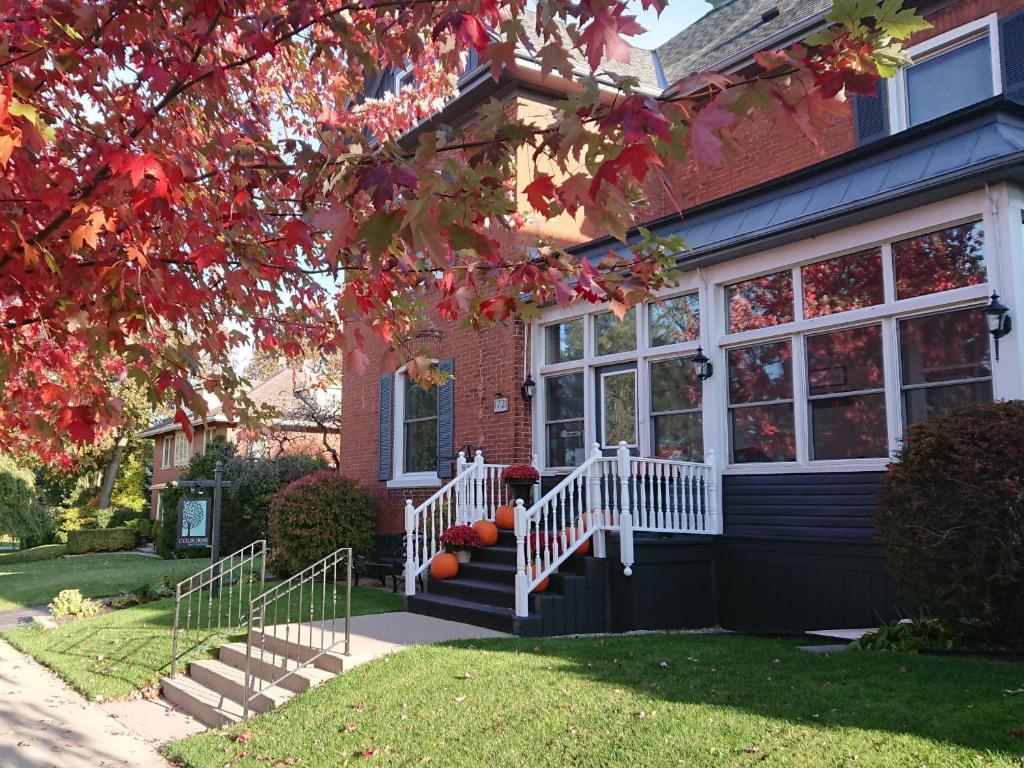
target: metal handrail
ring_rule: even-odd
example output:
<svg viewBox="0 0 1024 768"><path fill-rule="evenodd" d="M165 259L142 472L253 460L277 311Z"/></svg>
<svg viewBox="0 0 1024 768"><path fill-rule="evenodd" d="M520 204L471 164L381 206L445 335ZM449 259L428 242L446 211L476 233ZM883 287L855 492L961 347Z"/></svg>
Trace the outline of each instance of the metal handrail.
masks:
<svg viewBox="0 0 1024 768"><path fill-rule="evenodd" d="M349 656L351 637L350 627L353 563L352 548L346 547L337 550L286 580L264 591L249 602L246 650L243 716L248 717L252 701L259 694L306 667L344 643L344 655ZM264 670L268 627L274 629L274 638L282 639L279 633L283 625L284 653L274 649L271 654L293 659L295 666L272 678L252 675L253 639L258 637L260 669ZM339 563L344 567L344 638L339 641L337 628L338 578ZM307 653L289 655L288 650L293 643L296 648L306 648ZM284 624L280 622L279 606L284 608ZM318 618L316 611L318 584L320 612ZM302 643L303 629L306 629L307 642ZM268 624L268 612L272 606L273 614ZM308 600L304 602L305 589L308 585ZM308 620L305 614L303 604L308 605ZM314 640L314 631L318 629L319 639ZM328 587L332 595L328 602ZM292 641L292 626L296 635ZM295 608L293 620L293 596Z"/></svg>
<svg viewBox="0 0 1024 768"><path fill-rule="evenodd" d="M175 588L175 606L172 639L171 678L176 675L179 660L203 651L214 642L235 632L248 620L249 603L253 596L254 577L258 559L259 577L257 595L264 591L266 571L266 540L260 539L234 552L178 583ZM185 624L180 623L183 601L185 605ZM179 645L182 641L189 646L179 655ZM237 605L234 592L236 584L238 588ZM195 621L193 624L193 602L195 602Z"/></svg>

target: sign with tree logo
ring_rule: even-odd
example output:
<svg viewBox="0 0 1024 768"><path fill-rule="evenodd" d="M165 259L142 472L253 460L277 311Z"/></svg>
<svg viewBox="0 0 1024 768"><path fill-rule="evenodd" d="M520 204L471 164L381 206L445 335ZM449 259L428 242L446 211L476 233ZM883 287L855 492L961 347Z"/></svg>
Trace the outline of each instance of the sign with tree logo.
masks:
<svg viewBox="0 0 1024 768"><path fill-rule="evenodd" d="M186 497L181 499L179 513L178 546L182 548L195 547L205 547L210 545L210 537L211 521L209 499L201 497Z"/></svg>

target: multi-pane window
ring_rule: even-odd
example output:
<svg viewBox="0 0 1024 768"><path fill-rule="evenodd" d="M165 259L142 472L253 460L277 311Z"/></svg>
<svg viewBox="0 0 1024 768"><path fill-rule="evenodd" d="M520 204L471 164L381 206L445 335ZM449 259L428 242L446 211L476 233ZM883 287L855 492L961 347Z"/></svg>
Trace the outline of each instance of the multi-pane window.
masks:
<svg viewBox="0 0 1024 768"><path fill-rule="evenodd" d="M594 325L595 346L597 355L607 355L616 353L634 351L637 344L636 308L629 308L621 322L611 311L594 316Z"/></svg>
<svg viewBox="0 0 1024 768"><path fill-rule="evenodd" d="M435 386L426 390L407 376L402 376L403 386L403 469L404 473L434 472L437 468L438 396L438 390Z"/></svg>
<svg viewBox="0 0 1024 768"><path fill-rule="evenodd" d="M547 466L556 467L578 466L584 459L584 374L579 372L562 375L544 377L545 395L545 426L547 453Z"/></svg>
<svg viewBox="0 0 1024 768"><path fill-rule="evenodd" d="M630 369L603 373L600 378L602 413L602 444L607 447L618 446L622 441L632 447L637 446L637 411L636 370Z"/></svg>
<svg viewBox="0 0 1024 768"><path fill-rule="evenodd" d="M649 304L649 326L650 346L655 347L693 341L699 339L699 300L697 294L689 294L660 301Z"/></svg>
<svg viewBox="0 0 1024 768"><path fill-rule="evenodd" d="M794 300L793 283L791 271L785 270L727 286L728 332L734 333L772 326L790 322L794 320Z"/></svg>
<svg viewBox="0 0 1024 768"><path fill-rule="evenodd" d="M584 332L583 317L547 326L544 330L545 364L552 364L581 359L584 353L583 330Z"/></svg>
<svg viewBox="0 0 1024 768"><path fill-rule="evenodd" d="M189 442L184 432L179 431L175 433L174 442L174 464L179 467L187 465L189 460Z"/></svg>
<svg viewBox="0 0 1024 768"><path fill-rule="evenodd" d="M981 222L974 222L944 229L893 243L892 248L896 281L896 299L904 299L984 283L987 278L984 262L984 236Z"/></svg>
<svg viewBox="0 0 1024 768"><path fill-rule="evenodd" d="M703 461L702 414L702 383L690 358L678 357L671 359L652 361L649 368L650 380L650 410L653 448L652 455L659 458L689 461Z"/></svg>
<svg viewBox="0 0 1024 768"><path fill-rule="evenodd" d="M972 308L904 319L899 322L901 381L905 423L909 424L952 410L992 399L992 372L989 354L989 334L984 316L977 309Z"/></svg>
<svg viewBox="0 0 1024 768"><path fill-rule="evenodd" d="M993 96L993 80L991 42L988 35L980 37L919 61L905 70L907 123L911 126L926 122Z"/></svg>
<svg viewBox="0 0 1024 768"><path fill-rule="evenodd" d="M728 350L728 368L729 409L732 444L732 460L737 463L794 461L796 457L796 438L794 416L791 342L787 340Z"/></svg>
<svg viewBox="0 0 1024 768"><path fill-rule="evenodd" d="M829 460L883 457L888 456L888 438L884 388L883 349L881 324L846 329L808 336L806 340L807 376L811 436L810 455L814 460Z"/></svg>
<svg viewBox="0 0 1024 768"><path fill-rule="evenodd" d="M804 318L813 318L849 310L878 305L884 302L882 255L880 248L871 249L805 265L801 269Z"/></svg>
<svg viewBox="0 0 1024 768"><path fill-rule="evenodd" d="M168 434L163 436L162 441L162 460L161 464L162 468L169 468L173 466L174 462L174 444L175 442L173 434Z"/></svg>

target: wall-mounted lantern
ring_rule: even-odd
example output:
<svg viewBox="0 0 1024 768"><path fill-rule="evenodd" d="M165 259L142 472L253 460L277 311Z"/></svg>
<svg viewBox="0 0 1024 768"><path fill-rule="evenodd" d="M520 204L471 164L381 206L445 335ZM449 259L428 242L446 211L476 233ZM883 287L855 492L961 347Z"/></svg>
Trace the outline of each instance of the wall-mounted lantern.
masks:
<svg viewBox="0 0 1024 768"><path fill-rule="evenodd" d="M692 361L697 368L697 376L703 381L710 379L713 374L713 364L709 358L703 353L702 349L699 345L696 356L692 358Z"/></svg>
<svg viewBox="0 0 1024 768"><path fill-rule="evenodd" d="M999 361L999 340L1012 331L1012 322L1008 308L999 301L998 293L993 292L990 303L983 308L986 318L989 330L995 341L995 360Z"/></svg>
<svg viewBox="0 0 1024 768"><path fill-rule="evenodd" d="M533 400L536 389L536 383L533 379L530 373L527 373L525 378L521 386L521 395L524 402L529 403Z"/></svg>

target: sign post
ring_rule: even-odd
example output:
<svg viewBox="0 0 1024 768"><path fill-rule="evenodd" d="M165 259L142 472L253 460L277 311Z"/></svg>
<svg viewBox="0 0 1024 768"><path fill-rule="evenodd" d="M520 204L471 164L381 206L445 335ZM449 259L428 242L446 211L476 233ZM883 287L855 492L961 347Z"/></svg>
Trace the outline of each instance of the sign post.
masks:
<svg viewBox="0 0 1024 768"><path fill-rule="evenodd" d="M221 515L222 489L231 485L229 481L223 481L223 465L219 460L216 465L213 480L194 480L178 481L174 484L187 490L213 488L212 511L210 507L210 500L204 495L183 496L179 502L177 547L182 548L211 547L211 563L216 566L220 559ZM215 596L219 592L218 569L215 567L213 573L212 591Z"/></svg>

